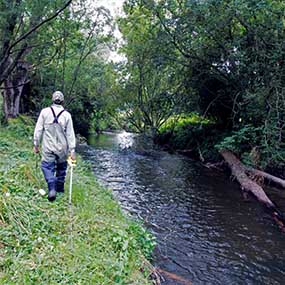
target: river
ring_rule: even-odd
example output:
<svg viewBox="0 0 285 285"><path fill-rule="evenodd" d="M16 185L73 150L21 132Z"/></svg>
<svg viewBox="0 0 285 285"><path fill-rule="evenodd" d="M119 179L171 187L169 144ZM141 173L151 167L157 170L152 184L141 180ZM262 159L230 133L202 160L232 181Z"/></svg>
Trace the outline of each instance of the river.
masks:
<svg viewBox="0 0 285 285"><path fill-rule="evenodd" d="M154 150L150 142L134 134L123 132L119 132L90 137L88 146L80 146L79 151L85 159L91 162L94 172L100 183L112 189L115 196L124 210L136 218L142 219L145 225L157 238L157 244L154 254L154 265L168 272L173 273L195 284L285 284L285 237L272 222L271 218L266 214L263 208L253 201L245 202L237 184L230 181L229 177L219 172L205 168L201 164L181 155L171 154L158 150ZM184 283L165 277L164 285L179 285ZM285 210L285 196L274 194L274 190L270 190L271 196L282 201Z"/></svg>

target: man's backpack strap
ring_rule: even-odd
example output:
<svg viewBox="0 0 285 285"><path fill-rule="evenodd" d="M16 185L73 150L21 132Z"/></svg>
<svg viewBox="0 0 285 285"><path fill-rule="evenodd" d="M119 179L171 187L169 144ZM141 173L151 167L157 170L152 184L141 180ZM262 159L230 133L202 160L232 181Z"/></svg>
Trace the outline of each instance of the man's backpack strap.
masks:
<svg viewBox="0 0 285 285"><path fill-rule="evenodd" d="M52 111L54 118L54 119L53 123L58 123L58 120L60 116L65 110L64 109L60 112L59 113L56 117L56 115L54 109L51 107L50 107Z"/></svg>

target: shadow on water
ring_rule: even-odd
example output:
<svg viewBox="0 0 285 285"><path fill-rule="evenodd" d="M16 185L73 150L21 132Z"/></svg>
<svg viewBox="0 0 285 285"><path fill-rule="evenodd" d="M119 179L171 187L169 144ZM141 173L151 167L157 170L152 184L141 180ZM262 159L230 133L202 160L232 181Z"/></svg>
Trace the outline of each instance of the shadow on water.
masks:
<svg viewBox="0 0 285 285"><path fill-rule="evenodd" d="M271 220L257 203L243 201L238 186L222 174L206 168L188 158L153 149L150 142L130 133L120 132L91 137L89 141L90 146L81 146L80 151L84 158L91 161L95 174L100 182L113 190L115 196L120 202L124 210L141 219L157 238L158 245L154 254L154 264L168 272L174 273L188 280L192 280L193 284L285 284L285 257L284 253L285 243L284 237L273 224ZM181 284L175 281L168 279L162 284Z"/></svg>

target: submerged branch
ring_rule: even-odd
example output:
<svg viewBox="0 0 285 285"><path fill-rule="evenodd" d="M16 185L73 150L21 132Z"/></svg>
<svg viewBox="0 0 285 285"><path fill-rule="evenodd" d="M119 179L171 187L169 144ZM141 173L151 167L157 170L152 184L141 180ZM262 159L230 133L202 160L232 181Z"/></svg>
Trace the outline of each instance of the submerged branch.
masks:
<svg viewBox="0 0 285 285"><path fill-rule="evenodd" d="M265 205L270 212L273 218L283 232L285 231L285 221L282 214L279 211L273 202L269 198L264 191L263 188L254 181L246 174L248 169L244 166L241 162L231 151L225 149L221 149L220 152L224 159L227 163L232 172L232 175L236 178L240 185L243 191L249 192L255 196L258 201Z"/></svg>

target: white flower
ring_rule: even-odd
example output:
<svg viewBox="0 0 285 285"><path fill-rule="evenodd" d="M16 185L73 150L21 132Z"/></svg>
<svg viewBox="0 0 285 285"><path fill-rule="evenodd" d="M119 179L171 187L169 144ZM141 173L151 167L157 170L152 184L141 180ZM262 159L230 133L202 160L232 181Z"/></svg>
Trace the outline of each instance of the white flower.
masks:
<svg viewBox="0 0 285 285"><path fill-rule="evenodd" d="M10 193L8 192L6 192L5 195L6 197L10 197Z"/></svg>

